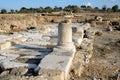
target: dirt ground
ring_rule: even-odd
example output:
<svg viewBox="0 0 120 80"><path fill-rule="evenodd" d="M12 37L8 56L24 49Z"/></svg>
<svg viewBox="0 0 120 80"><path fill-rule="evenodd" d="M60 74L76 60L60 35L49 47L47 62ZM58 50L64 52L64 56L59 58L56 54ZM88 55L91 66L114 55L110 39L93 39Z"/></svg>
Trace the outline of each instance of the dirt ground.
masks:
<svg viewBox="0 0 120 80"><path fill-rule="evenodd" d="M104 31L103 30L102 35L96 35L94 39L94 48L93 55L88 65L84 67L86 68L85 69L81 76L82 77L78 77L72 80L120 80L120 75L119 77L120 73L120 31L112 31L110 32Z"/></svg>

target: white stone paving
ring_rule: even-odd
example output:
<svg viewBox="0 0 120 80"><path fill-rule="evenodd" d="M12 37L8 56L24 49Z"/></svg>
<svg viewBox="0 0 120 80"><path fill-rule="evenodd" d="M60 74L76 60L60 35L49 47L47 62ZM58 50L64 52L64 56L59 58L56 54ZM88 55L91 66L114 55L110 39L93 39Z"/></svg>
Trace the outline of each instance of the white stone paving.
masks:
<svg viewBox="0 0 120 80"><path fill-rule="evenodd" d="M58 24L51 24L49 25L45 25L48 26L51 28L51 31L47 33L49 34L42 34L38 32L40 31L35 30L31 30L25 31L18 33L14 33L12 36L12 34L9 36L4 35L0 35L0 40L6 41L14 38L18 38L23 37L27 38L27 41L17 44L13 45L10 49L6 50L0 51L0 67L1 65L4 69L8 69L18 67L24 67L33 68L38 71L40 70L38 69L45 69L47 74L47 70L55 70L56 72L56 73L60 71L62 72L64 76L63 76L65 80L68 76L69 70L72 63L72 60L74 56L74 50L68 51L63 48L59 49L59 52L58 49L54 48L52 54L51 51L53 50L49 49L48 49L44 46L51 45L57 45L58 31ZM17 62L13 61L17 58L19 58L24 59L22 58L29 59L40 59L41 61L39 65L37 66L36 64L24 63ZM77 38L73 38L74 42L81 43L81 39ZM72 24L72 27L81 27L81 24ZM74 48L75 50L75 47Z"/></svg>
<svg viewBox="0 0 120 80"><path fill-rule="evenodd" d="M0 62L0 67L1 65L3 69L9 69L17 67L22 67L33 68L33 69L37 67L37 65L36 64L24 63L17 62L11 61L5 61L1 63Z"/></svg>

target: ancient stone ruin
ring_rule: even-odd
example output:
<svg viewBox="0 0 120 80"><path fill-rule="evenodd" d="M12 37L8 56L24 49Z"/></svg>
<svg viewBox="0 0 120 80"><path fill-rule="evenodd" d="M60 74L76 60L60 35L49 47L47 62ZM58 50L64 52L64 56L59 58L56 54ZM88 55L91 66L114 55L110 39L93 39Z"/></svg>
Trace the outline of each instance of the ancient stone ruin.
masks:
<svg viewBox="0 0 120 80"><path fill-rule="evenodd" d="M71 49L75 51L75 47L73 42L72 39L72 30L71 23L69 22L61 22L60 24L59 22L58 29L58 41L57 48L59 48L71 50Z"/></svg>
<svg viewBox="0 0 120 80"><path fill-rule="evenodd" d="M95 15L89 15L89 19L86 13L87 21L82 21L86 19L82 14L80 15L72 15L72 17L68 15L63 16L63 17L53 16L55 17L49 16L50 17L42 16L38 16L36 13L36 16L30 15L23 15L19 18L19 16L15 16L19 19L18 20L15 19L11 17L10 19L4 16L2 16L9 20L2 22L1 23L2 28L0 31L0 80L54 80L76 80L83 79L80 77L86 75L84 76L93 75L88 78L95 80L102 80L102 78L99 79L96 75L100 75L100 76L105 74L101 74L102 67L100 70L98 66L100 66L104 64L108 66L102 69L104 70L108 69L108 74L112 74L109 69L109 68L108 64L113 66L117 69L115 65L119 65L119 63L115 61L120 59L117 53L119 46L120 43L119 38L119 33L120 27L118 26L113 27L111 23L109 27L110 20L105 19L104 17L99 15L95 17ZM97 53L93 56L93 60L91 62L90 60L93 54L93 53ZM98 69L94 70L93 66L97 66L97 68ZM100 74L97 74L95 71L98 70ZM119 79L119 74L118 74L116 79L120 80ZM91 71L91 72L92 73L88 74L85 72L88 72ZM51 21L56 23L49 24ZM116 49L116 52L110 50L115 49ZM114 54L111 57L110 53ZM62 21L64 16L64 18L66 20ZM117 70L116 70L113 71L114 74ZM118 23L114 23L115 26ZM113 61L111 61L113 57L114 57ZM103 26L104 23L106 27ZM8 32L4 30L6 30L7 28ZM115 43L115 40L119 40L117 41ZM10 24L5 24L5 23L9 23ZM44 23L45 24L40 24L40 23ZM100 65L96 65L97 64L102 64ZM90 67L86 66L90 65ZM23 26L25 27L20 27ZM105 54L108 53L110 54ZM97 59L96 57L97 54Z"/></svg>

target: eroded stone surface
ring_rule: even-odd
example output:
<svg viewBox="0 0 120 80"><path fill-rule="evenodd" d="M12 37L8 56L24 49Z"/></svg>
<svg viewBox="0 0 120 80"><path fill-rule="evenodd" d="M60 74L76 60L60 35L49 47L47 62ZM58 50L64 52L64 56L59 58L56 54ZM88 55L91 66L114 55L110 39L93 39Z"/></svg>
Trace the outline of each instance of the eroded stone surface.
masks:
<svg viewBox="0 0 120 80"><path fill-rule="evenodd" d="M72 63L72 58L67 56L62 56L52 55L48 55L44 58L43 59L36 69L39 73L41 70L46 70L45 73L43 74L47 74L48 71L47 70L55 70L55 74L56 73L60 71L62 72L58 74L62 74L60 75L64 74L64 79L68 77L69 70ZM52 74L53 73L49 74L52 75ZM61 79L63 80L62 77Z"/></svg>
<svg viewBox="0 0 120 80"><path fill-rule="evenodd" d="M8 41L4 42L0 42L0 50L2 50L7 49L11 47L11 42L6 42Z"/></svg>
<svg viewBox="0 0 120 80"><path fill-rule="evenodd" d="M37 67L37 65L35 64L22 63L18 62L10 61L5 61L1 63L0 62L0 67L1 65L3 69L9 69L18 67L22 67L33 68L33 69Z"/></svg>
<svg viewBox="0 0 120 80"><path fill-rule="evenodd" d="M1 52L0 53L2 53L0 57L1 57L0 65L4 70L13 68L12 72L10 73L13 74L23 75L25 74L26 70L25 71L24 73L14 72L18 69L18 72L20 69L18 68L22 67L27 67L25 68L30 69L32 68L36 70L34 71L38 71L39 76L43 75L43 80L45 79L50 80L57 80L58 78L62 80L66 79L69 77L69 73L72 62L76 49L73 42L72 41L74 34L72 37L72 29L71 27L76 26L80 26L79 24L75 25L74 24L66 23L71 25L68 30L70 29L70 34L69 40L66 40L68 39L67 36L68 33L66 33L66 39L64 40L63 40L66 44L66 46L61 46L61 45L56 47L55 45L57 45L58 32L57 25L54 25L54 27L51 25L46 25L46 26L51 28L51 30L42 34L38 32L40 31L34 30L30 30L18 33L12 34L9 36L13 38L9 41L16 43L8 50L4 50ZM77 41L75 42L81 43L81 40L78 40L83 36L78 32L82 31L78 29L77 32L79 34L79 38L75 40ZM26 60L30 60L33 61L30 59L34 59L34 61L29 63L29 61L27 63L25 62ZM53 50L48 46L54 46L51 48L55 47ZM34 62L35 60L40 62L39 64ZM35 77L29 77L27 78L34 79L35 79ZM66 41L70 41L71 44L68 45L68 42ZM25 80L26 80L26 78L22 78ZM75 36L75 38L78 37L78 36ZM63 33L63 37L65 37L64 35ZM21 61L23 58L23 62ZM18 34L18 38L17 36ZM25 58L25 61L24 60Z"/></svg>
<svg viewBox="0 0 120 80"><path fill-rule="evenodd" d="M59 70L55 71L57 70L45 69L41 69L40 71L39 69L39 73L38 71L39 75L43 76L43 78L45 78L47 80L59 80L57 79L61 80L65 80L64 77L64 72L63 72ZM45 79L40 79L43 80ZM39 80L39 79L38 78L38 80Z"/></svg>
<svg viewBox="0 0 120 80"><path fill-rule="evenodd" d="M11 75L21 76L26 74L28 72L28 68L22 67L16 67L18 68L13 68L10 72Z"/></svg>
<svg viewBox="0 0 120 80"><path fill-rule="evenodd" d="M52 53L51 54L51 55L64 56L68 56L73 58L75 53L75 49L74 51L75 48L71 49L71 51L68 47L66 50L63 46L63 48L54 48Z"/></svg>

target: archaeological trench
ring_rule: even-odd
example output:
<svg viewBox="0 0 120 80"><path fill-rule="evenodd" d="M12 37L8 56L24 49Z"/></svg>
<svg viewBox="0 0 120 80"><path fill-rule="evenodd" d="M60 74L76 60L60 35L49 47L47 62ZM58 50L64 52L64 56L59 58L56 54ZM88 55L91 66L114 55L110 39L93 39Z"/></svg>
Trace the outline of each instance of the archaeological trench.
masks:
<svg viewBox="0 0 120 80"><path fill-rule="evenodd" d="M0 80L120 80L120 15L116 13L111 14L105 13L107 14L99 13L100 14L88 13L90 14L80 13L82 14L64 15L56 15L50 14L52 15L30 14L1 14L0 17Z"/></svg>

